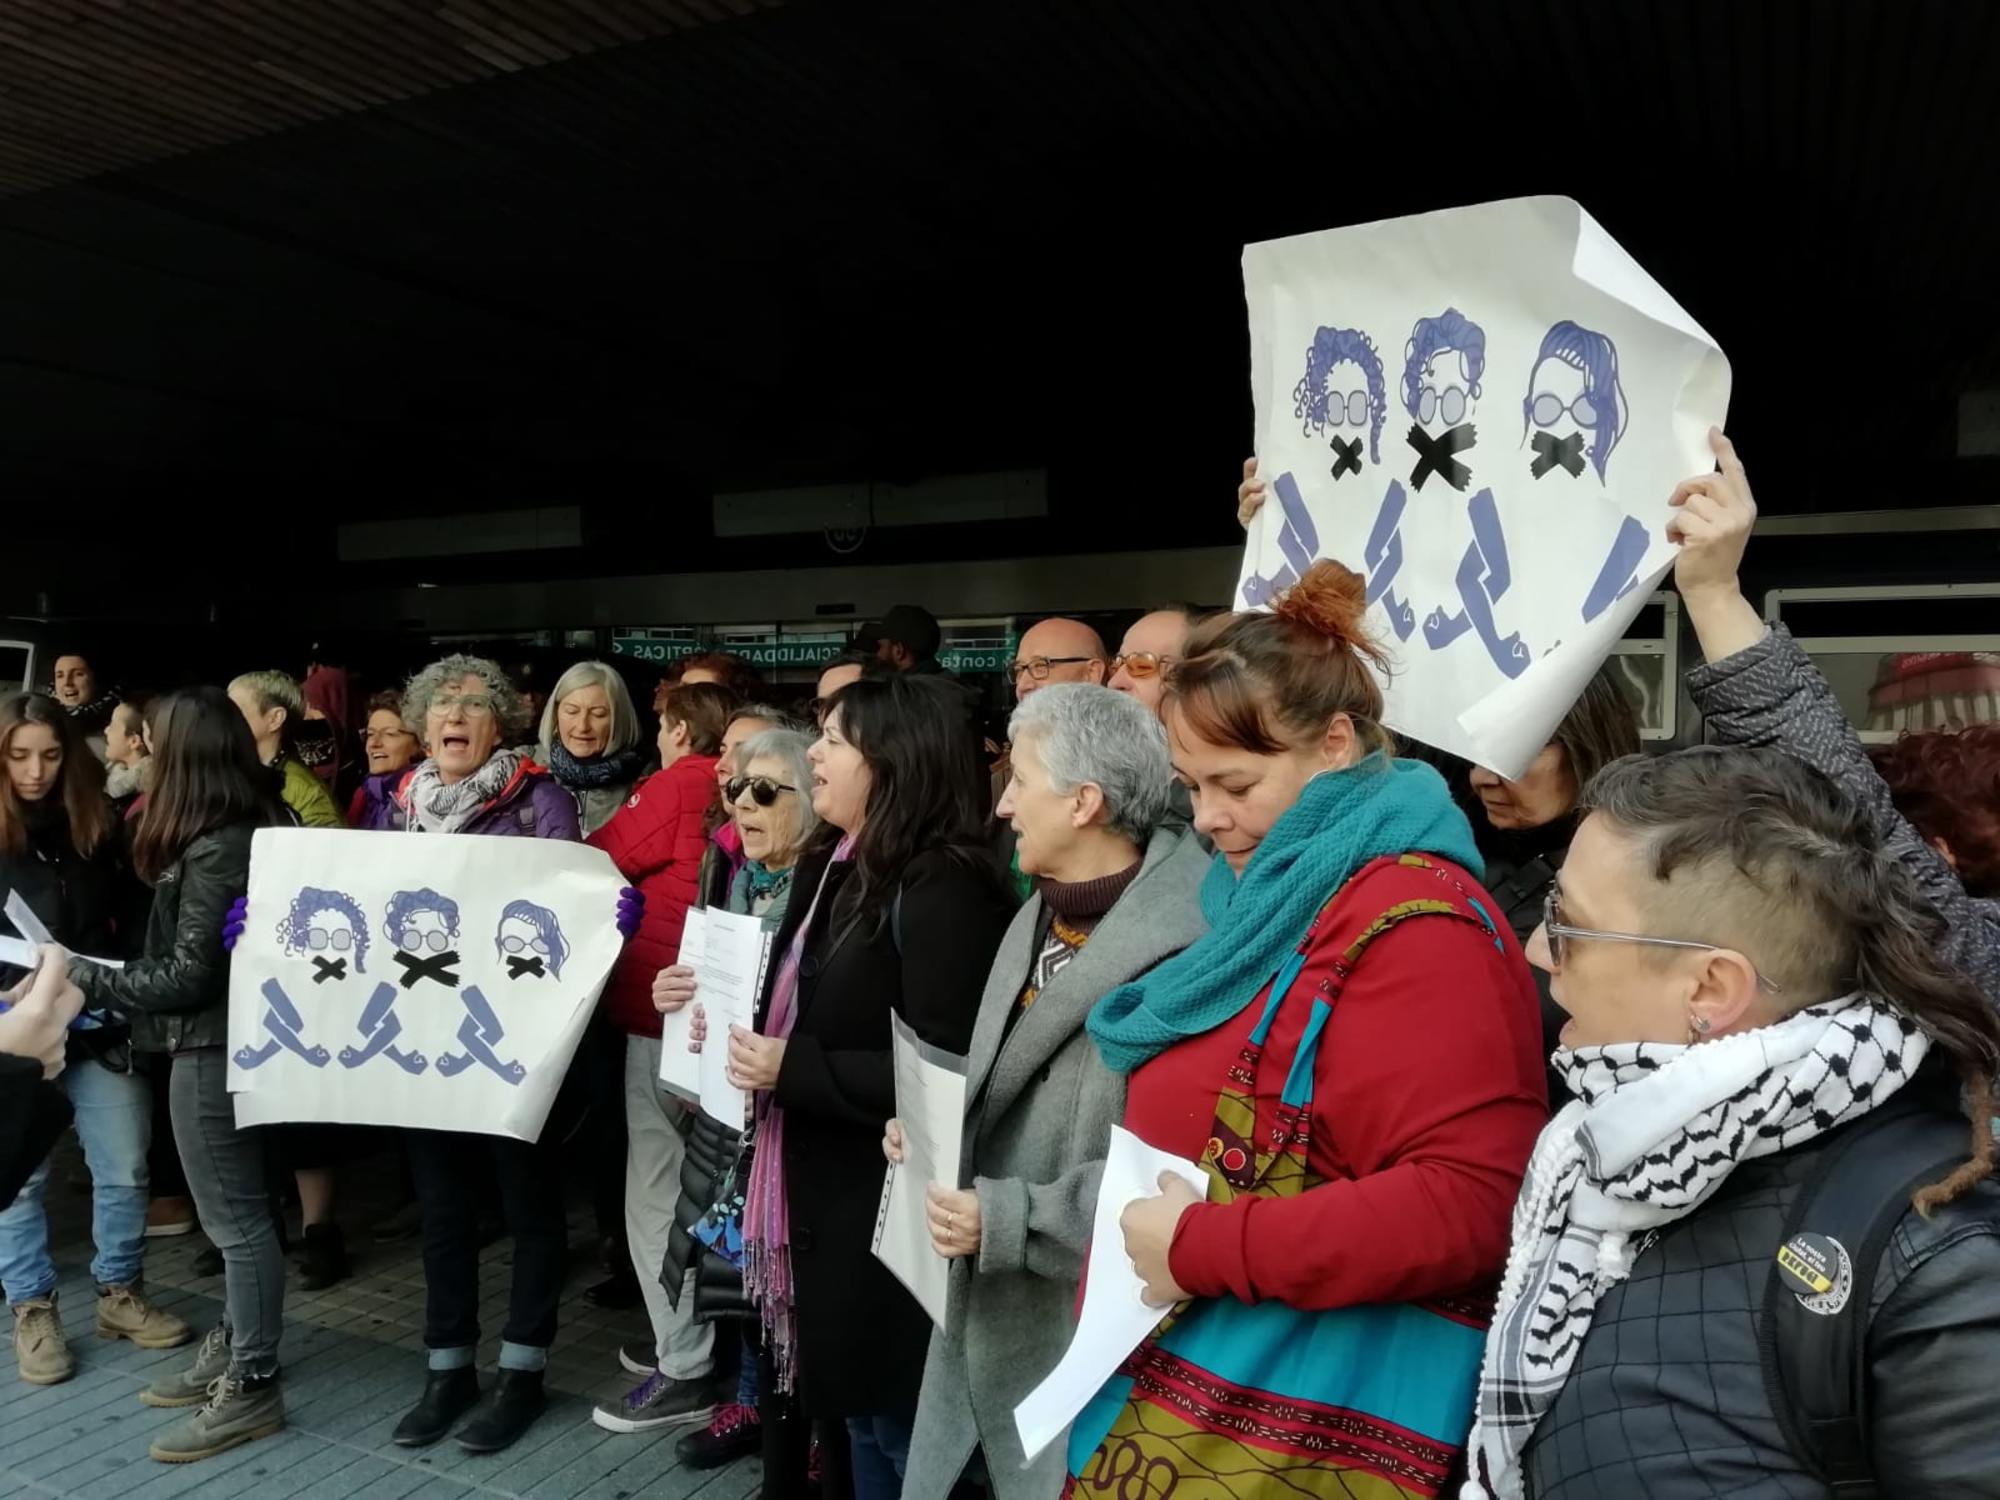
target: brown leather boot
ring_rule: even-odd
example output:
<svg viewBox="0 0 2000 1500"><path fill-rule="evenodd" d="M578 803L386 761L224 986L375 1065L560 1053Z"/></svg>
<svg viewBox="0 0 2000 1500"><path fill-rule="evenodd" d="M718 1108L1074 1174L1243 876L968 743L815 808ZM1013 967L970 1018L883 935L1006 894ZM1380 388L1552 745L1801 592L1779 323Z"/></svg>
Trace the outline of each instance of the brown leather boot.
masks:
<svg viewBox="0 0 2000 1500"><path fill-rule="evenodd" d="M57 1306L56 1295L52 1292L48 1297L30 1299L12 1305L14 1316L14 1347L20 1376L24 1381L40 1385L63 1383L75 1376L77 1363L67 1343Z"/></svg>
<svg viewBox="0 0 2000 1500"><path fill-rule="evenodd" d="M96 1313L96 1335L103 1340L128 1339L140 1348L161 1349L180 1346L194 1340L195 1332L184 1320L153 1305L145 1299L136 1284L104 1287L99 1290Z"/></svg>

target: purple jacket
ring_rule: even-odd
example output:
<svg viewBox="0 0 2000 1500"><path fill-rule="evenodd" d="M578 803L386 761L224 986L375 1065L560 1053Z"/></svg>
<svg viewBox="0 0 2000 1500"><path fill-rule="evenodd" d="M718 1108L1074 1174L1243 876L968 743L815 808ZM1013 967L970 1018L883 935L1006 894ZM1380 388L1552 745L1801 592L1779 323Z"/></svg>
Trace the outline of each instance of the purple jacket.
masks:
<svg viewBox="0 0 2000 1500"><path fill-rule="evenodd" d="M469 834L524 836L577 840L581 838L575 798L539 765L526 760L513 779L460 830ZM369 777L363 785L363 811L358 827L380 831L401 831L410 827L407 795L416 767Z"/></svg>

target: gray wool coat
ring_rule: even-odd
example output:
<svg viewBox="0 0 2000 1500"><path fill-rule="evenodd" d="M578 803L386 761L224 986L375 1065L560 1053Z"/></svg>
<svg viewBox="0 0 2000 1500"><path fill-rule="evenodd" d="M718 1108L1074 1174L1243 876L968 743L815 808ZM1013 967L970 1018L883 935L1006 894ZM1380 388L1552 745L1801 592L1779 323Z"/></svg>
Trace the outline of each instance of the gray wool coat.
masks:
<svg viewBox="0 0 2000 1500"><path fill-rule="evenodd" d="M976 1449L983 1448L994 1500L1047 1500L1061 1489L1066 1445L1057 1441L1025 1470L1013 1409L1053 1369L1068 1345L1110 1128L1123 1117L1126 1079L1107 1070L1085 1028L1085 1017L1102 996L1182 950L1206 932L1198 892L1213 859L1183 827L1155 830L1140 874L1076 954L1009 1031L1006 1023L1029 973L1043 903L1031 896L1004 937L986 986L969 1053L962 1176L978 1193L982 1223L981 1252L951 1262L947 1328L932 1335L902 1494L904 1500L944 1500Z"/></svg>

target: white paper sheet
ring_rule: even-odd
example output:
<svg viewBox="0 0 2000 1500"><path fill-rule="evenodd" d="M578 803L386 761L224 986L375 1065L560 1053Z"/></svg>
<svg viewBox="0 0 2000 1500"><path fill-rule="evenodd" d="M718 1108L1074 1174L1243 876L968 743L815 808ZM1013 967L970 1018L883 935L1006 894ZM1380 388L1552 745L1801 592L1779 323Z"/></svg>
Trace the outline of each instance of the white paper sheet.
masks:
<svg viewBox="0 0 2000 1500"><path fill-rule="evenodd" d="M1158 1195L1160 1173L1171 1170L1204 1197L1208 1186L1202 1170L1194 1163L1149 1146L1121 1127L1113 1127L1093 1223L1083 1303L1070 1345L1053 1372L1016 1407L1014 1420L1028 1461L1058 1439L1129 1354L1158 1324L1170 1309L1149 1306L1142 1299L1143 1285L1126 1253L1119 1219L1132 1200Z"/></svg>
<svg viewBox="0 0 2000 1500"><path fill-rule="evenodd" d="M20 940L0 939L0 962L30 969L36 967L35 951L37 947L55 945L53 937L18 892L10 889L4 907L4 914L20 935ZM122 969L123 961L81 954L74 956L107 969Z"/></svg>
<svg viewBox="0 0 2000 1500"><path fill-rule="evenodd" d="M700 998L697 987L697 1000L679 1010L662 1016L661 1060L659 1078L664 1087L689 1100L698 1100L701 1094L702 1054L689 1052L689 1039L694 1010ZM676 961L678 965L700 969L708 913L705 908L691 908L686 914L682 938ZM722 1043L726 1050L726 1034Z"/></svg>
<svg viewBox="0 0 2000 1500"><path fill-rule="evenodd" d="M897 1109L905 1144L905 1162L887 1167L872 1251L901 1280L940 1328L946 1323L949 1262L936 1253L928 1227L925 1189L930 1183L959 1188L967 1064L965 1058L928 1045L898 1016L892 1014L892 1052Z"/></svg>
<svg viewBox="0 0 2000 1500"><path fill-rule="evenodd" d="M1369 630L1390 655L1384 715L1391 728L1511 776L1523 772L1673 560L1666 500L1679 479L1713 468L1706 432L1726 418L1731 372L1716 342L1572 199L1545 197L1500 201L1247 245L1242 261L1250 326L1257 454L1269 497L1247 541L1237 603L1260 606L1319 558L1338 559L1366 578Z"/></svg>
<svg viewBox="0 0 2000 1500"><path fill-rule="evenodd" d="M410 1126L537 1140L622 941L613 917L624 880L604 852L570 841L464 835L411 837L378 832L287 828L258 830L252 841L247 924L230 965L228 1082L239 1126L308 1121Z"/></svg>
<svg viewBox="0 0 2000 1500"><path fill-rule="evenodd" d="M726 1071L730 1026L752 1027L771 947L771 935L758 917L711 910L706 914L697 992L705 1014L706 1040L699 1056L699 1100L704 1113L730 1129L740 1131L745 1125L748 1094L728 1081Z"/></svg>

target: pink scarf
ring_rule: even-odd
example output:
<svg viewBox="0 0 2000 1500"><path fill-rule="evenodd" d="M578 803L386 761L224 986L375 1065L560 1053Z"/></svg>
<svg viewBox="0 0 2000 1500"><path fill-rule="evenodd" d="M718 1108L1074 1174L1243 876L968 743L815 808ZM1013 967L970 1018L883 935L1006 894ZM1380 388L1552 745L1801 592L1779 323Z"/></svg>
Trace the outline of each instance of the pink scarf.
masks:
<svg viewBox="0 0 2000 1500"><path fill-rule="evenodd" d="M790 1224L783 1170L784 1113L769 1090L757 1094L752 1162L744 1209L744 1288L759 1306L781 1392L791 1390L797 1361L797 1328L793 1305L793 1280L789 1256ZM803 949L834 866L852 857L855 839L849 834L840 840L776 976L763 1034L781 1040L788 1038L797 1020L797 997Z"/></svg>

